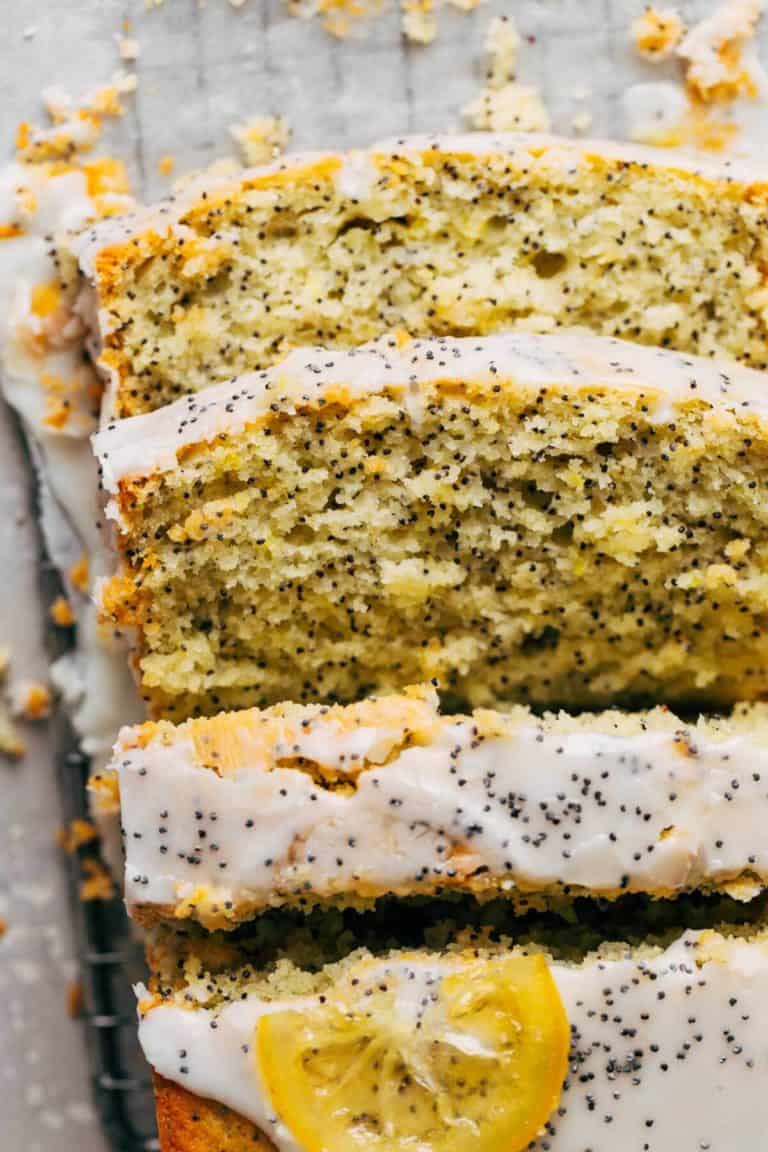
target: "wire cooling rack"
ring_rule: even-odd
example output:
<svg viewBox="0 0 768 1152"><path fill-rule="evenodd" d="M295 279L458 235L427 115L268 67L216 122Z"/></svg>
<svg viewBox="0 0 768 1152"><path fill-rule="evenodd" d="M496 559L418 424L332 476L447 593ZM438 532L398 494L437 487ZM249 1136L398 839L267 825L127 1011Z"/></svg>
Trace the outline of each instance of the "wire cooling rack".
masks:
<svg viewBox="0 0 768 1152"><path fill-rule="evenodd" d="M83 1000L82 1020L85 1032L96 1106L106 1135L114 1152L151 1152L158 1149L150 1073L137 1041L135 999L131 986L146 976L141 945L129 922L118 894L109 900L81 901L80 894L84 859L98 856L98 846L84 845L67 859L68 883ZM60 711L54 720L53 743L57 750L57 767L63 822L89 818L86 785L90 761L78 749L77 739L66 716ZM41 603L50 604L62 591L60 576L48 557L41 535L39 542ZM50 658L58 658L73 643L74 635L51 626L45 638ZM35 484L31 499L40 524L38 491ZM30 481L35 473L30 459ZM17 423L22 443L26 440Z"/></svg>
<svg viewBox="0 0 768 1152"><path fill-rule="evenodd" d="M148 1152L159 1149L154 1120L154 1105L149 1071L136 1039L136 1007L131 985L145 976L141 945L131 928L119 898L83 902L79 897L83 859L98 852L87 844L69 859L69 883L76 944L83 994L83 1019L97 1110L114 1152ZM77 750L69 724L62 720L61 746L70 748L61 755L59 776L64 820L88 817L85 788L89 761Z"/></svg>

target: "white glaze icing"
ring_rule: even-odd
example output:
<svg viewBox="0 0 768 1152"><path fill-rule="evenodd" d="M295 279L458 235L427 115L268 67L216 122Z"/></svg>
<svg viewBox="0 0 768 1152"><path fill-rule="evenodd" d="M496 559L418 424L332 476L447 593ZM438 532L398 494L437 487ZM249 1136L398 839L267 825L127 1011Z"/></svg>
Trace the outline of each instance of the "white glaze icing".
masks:
<svg viewBox="0 0 768 1152"><path fill-rule="evenodd" d="M689 104L685 92L679 84L668 81L653 81L633 84L624 90L621 101L626 121L627 136L635 140L662 139L679 127L689 111Z"/></svg>
<svg viewBox="0 0 768 1152"><path fill-rule="evenodd" d="M126 666L125 654L97 624L93 603L68 583L66 572L84 550L88 555L91 576L95 582L108 571L110 561L103 545L96 465L88 439L95 426L93 398L97 385L95 371L83 358L88 331L75 300L64 300L48 317L36 314L32 295L39 285L55 284L58 278L54 245L63 246L70 231L82 229L98 215L97 206L88 191L86 173L74 167L12 163L0 170L0 227L20 233L0 238L0 375L4 397L18 411L34 453L42 499L42 525L50 555L64 577L77 618L77 647L54 667L53 676L70 709L85 751L101 760L108 754L116 732L128 713L137 719L142 715L137 693ZM66 396L71 406L69 419L59 427L47 420L50 378L66 381ZM129 197L102 196L103 205L128 207Z"/></svg>
<svg viewBox="0 0 768 1152"><path fill-rule="evenodd" d="M559 1107L533 1148L542 1152L758 1152L768 1129L768 1043L764 1032L768 1009L768 944L690 931L664 951L643 959L628 954L610 960L591 955L579 967L556 962L551 965L571 1027L572 1042L569 1069ZM296 1000L266 1002L251 994L215 1010L164 1002L149 1010L140 1022L140 1038L148 1061L162 1076L199 1095L224 1103L265 1130L281 1152L296 1152L296 1141L275 1118L260 1078L253 1041L261 1014L297 1004ZM432 980L451 970L459 960L425 954L419 957L392 958L357 974L371 980L387 971L391 981L415 971Z"/></svg>
<svg viewBox="0 0 768 1152"><path fill-rule="evenodd" d="M154 411L109 424L94 437L94 449L100 461L104 488L113 495L123 479L173 470L182 447L211 441L221 434L235 435L269 413L270 404L290 413L303 404L316 404L332 389L342 387L351 400L386 391L396 396L417 422L421 391L438 380L459 380L492 386L503 379L522 391L550 384L566 392L597 386L635 397L642 392L650 420L667 421L677 406L695 398L728 411L746 408L768 417L768 393L764 374L726 360L717 361L597 336L578 328L545 335L513 332L480 338L439 338L415 340L398 349L393 337L385 337L358 349L335 351L318 348L295 349L277 366L217 384ZM108 513L118 519L114 503Z"/></svg>
<svg viewBox="0 0 768 1152"><path fill-rule="evenodd" d="M222 918L221 910L288 902L358 894L415 893L477 875L478 882L506 892L519 885L540 891L564 885L595 893L624 890L667 894L748 875L768 880L768 745L747 727L665 726L651 713L642 729L622 735L605 716L582 721L499 718L485 734L470 718L438 718L433 697L430 739L399 750L391 731L363 725L340 732L335 718L321 713L282 728L271 743L255 724L250 756L248 713L241 722L242 751L236 765L219 773L202 765L191 738L182 727L171 742L157 737L139 748L128 730L116 747L113 766L118 775L126 850L126 893L129 906L167 905L182 915ZM352 789L326 788L300 766L302 761L318 765L341 781L356 781ZM384 765L381 748L394 748Z"/></svg>

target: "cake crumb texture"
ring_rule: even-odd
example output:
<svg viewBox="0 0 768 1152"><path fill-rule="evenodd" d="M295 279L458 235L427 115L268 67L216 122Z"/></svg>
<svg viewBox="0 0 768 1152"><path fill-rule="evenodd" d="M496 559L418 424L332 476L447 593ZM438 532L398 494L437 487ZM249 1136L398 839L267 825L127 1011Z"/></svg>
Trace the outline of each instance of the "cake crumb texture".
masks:
<svg viewBox="0 0 768 1152"><path fill-rule="evenodd" d="M540 332L581 324L599 333L706 355L727 354L762 369L768 365L768 300L763 269L768 263L768 187L763 180L710 160L705 172L654 150L529 135L490 137L479 134L442 141L398 142L366 153L291 158L235 179L214 179L189 187L179 200L83 240L82 264L95 281L102 319L103 367L112 379L115 413L124 416L158 407L219 380L275 363L294 345L351 347L399 327L417 335L480 335L516 327Z"/></svg>
<svg viewBox="0 0 768 1152"><path fill-rule="evenodd" d="M157 713L171 718L280 701L349 700L435 678L450 697L480 707L506 702L599 707L648 699L719 706L763 697L768 681L765 464L768 442L757 373L577 334L553 337L511 336L484 341L385 342L356 353L298 352L272 374L248 377L100 434L102 468L120 471L121 450L137 472L111 479L125 565L101 591L105 619L135 635L140 685ZM195 443L198 423L214 438ZM660 306L666 323L672 303Z"/></svg>

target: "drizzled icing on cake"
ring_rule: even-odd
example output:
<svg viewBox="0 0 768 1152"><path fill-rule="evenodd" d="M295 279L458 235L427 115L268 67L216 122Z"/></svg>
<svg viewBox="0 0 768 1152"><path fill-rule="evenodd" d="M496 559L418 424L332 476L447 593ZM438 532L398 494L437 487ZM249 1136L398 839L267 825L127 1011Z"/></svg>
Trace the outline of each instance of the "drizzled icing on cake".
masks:
<svg viewBox="0 0 768 1152"><path fill-rule="evenodd" d="M764 1022L768 1008L768 946L763 942L726 938L714 932L689 932L663 952L607 958L591 955L579 966L555 962L551 968L572 1029L569 1069L558 1108L531 1149L541 1152L611 1152L615 1149L644 1149L648 1152L697 1152L756 1149L768 1127L768 1051L764 1039ZM139 1028L146 1057L157 1072L195 1094L227 1105L263 1130L282 1152L297 1152L298 1144L276 1116L264 1088L253 1041L260 1016L286 1007L311 1005L312 997L266 1001L231 983L215 1010L195 1005L193 995L146 1008ZM402 984L427 972L433 982L452 971L457 961L450 957L426 954L365 963L367 978ZM205 980L208 991L219 992L213 975ZM356 970L350 967L345 977L352 980Z"/></svg>
<svg viewBox="0 0 768 1152"><path fill-rule="evenodd" d="M251 424L268 421L276 412L291 413L302 407L319 407L331 400L349 403L381 392L396 396L417 423L425 388L445 381L470 383L477 388L531 390L549 386L564 393L600 388L641 399L650 421L669 420L676 407L694 400L729 411L744 409L768 416L768 392L763 374L729 361L716 361L592 335L579 329L543 335L516 332L480 338L440 338L405 341L387 336L361 348L341 351L312 348L295 349L277 366L207 388L157 410L109 424L94 437L94 449L100 460L105 489L114 495L121 480L172 470L183 447L212 441L222 435L237 435Z"/></svg>
<svg viewBox="0 0 768 1152"><path fill-rule="evenodd" d="M112 762L119 779L126 850L126 889L129 905L197 918L210 927L226 925L263 906L388 894L420 894L452 885L506 892L562 890L596 895L638 891L658 896L743 879L747 899L768 875L768 846L763 835L768 799L768 746L744 722L687 727L662 711L625 719L616 713L576 720L563 716L538 721L523 708L508 716L483 712L471 717L438 717L435 696L426 695L418 716L413 701L387 699L379 723L374 712L353 721L353 710L299 709L281 718L269 713L243 712L169 729L146 741L141 729L124 731Z"/></svg>

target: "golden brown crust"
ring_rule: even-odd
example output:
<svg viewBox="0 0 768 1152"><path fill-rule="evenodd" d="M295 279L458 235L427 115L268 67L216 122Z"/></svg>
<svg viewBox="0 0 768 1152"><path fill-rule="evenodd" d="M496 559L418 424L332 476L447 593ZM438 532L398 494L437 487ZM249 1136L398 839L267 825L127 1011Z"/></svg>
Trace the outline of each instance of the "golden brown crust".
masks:
<svg viewBox="0 0 768 1152"><path fill-rule="evenodd" d="M161 1152L275 1152L273 1143L249 1121L225 1106L190 1093L182 1087L156 1074L153 1076L157 1119Z"/></svg>

